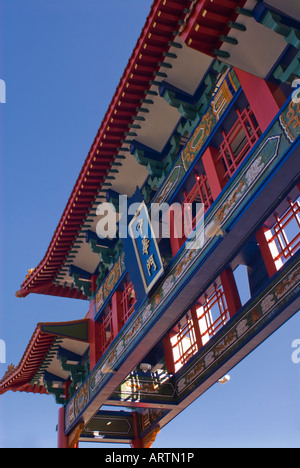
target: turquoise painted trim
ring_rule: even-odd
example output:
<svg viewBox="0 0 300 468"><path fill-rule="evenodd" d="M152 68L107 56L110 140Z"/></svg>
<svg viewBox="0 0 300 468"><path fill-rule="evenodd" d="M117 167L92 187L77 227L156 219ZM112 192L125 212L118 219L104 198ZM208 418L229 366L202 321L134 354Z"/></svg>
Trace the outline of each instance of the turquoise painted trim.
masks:
<svg viewBox="0 0 300 468"><path fill-rule="evenodd" d="M105 278L103 282L93 298L95 303L94 316L95 320L99 316L105 306L119 285L121 280L123 279L126 274L126 271L124 259L124 253L123 251L112 268ZM113 281L113 285L111 287L110 282ZM116 278L114 281L114 274Z"/></svg>
<svg viewBox="0 0 300 468"><path fill-rule="evenodd" d="M171 199L175 197L184 182L193 169L194 166L199 160L204 151L220 126L223 119L231 109L242 90L235 74L231 68L228 68L227 73L215 94L197 122L188 141L179 154L175 162L162 182L161 187L154 197L152 198L150 203L157 203L157 201L160 197L164 186L171 179L178 164L180 165L182 171L180 181L176 186L175 191L171 190L172 194ZM208 120L208 127L213 124L213 128L205 137L205 142L199 151L194 154L194 159L188 168L184 162L184 153L190 151L189 145L193 148L192 141L197 137L197 133L202 126L205 125ZM103 281L100 287L97 291L96 295L103 286L113 267ZM226 100L222 102L223 87L226 95ZM170 202L170 199L159 200L159 203L167 201ZM96 312L96 316L99 317L99 312ZM169 141L175 133L175 129L174 131ZM219 103L221 99L221 106Z"/></svg>
<svg viewBox="0 0 300 468"><path fill-rule="evenodd" d="M127 272L127 270L125 270L125 271L120 278L112 290L100 309L97 311L95 305L94 312L94 320L97 321L105 308L111 299L111 298L118 288L126 276Z"/></svg>
<svg viewBox="0 0 300 468"><path fill-rule="evenodd" d="M208 139L189 168L184 175L179 185L178 185L168 201L171 204L176 197L180 191L197 164L198 164L207 148L210 146L212 141L221 127L224 120L231 111L236 103L238 99L243 92L244 91L240 88L236 93L221 119L216 125ZM224 188L223 190L225 190L225 186Z"/></svg>
<svg viewBox="0 0 300 468"><path fill-rule="evenodd" d="M173 402L178 404L192 392L212 374L241 349L260 331L276 318L287 306L298 298L300 294L300 251L298 254L281 269L269 283L267 287L254 299L248 302L224 328L213 338L179 371L171 378L162 387L168 383L174 390ZM83 407L74 420L70 421L70 405L72 408L71 413L76 412L76 394L66 408L66 432L70 430L77 422L85 408ZM77 393L77 398L85 388L86 394L85 400L88 405L96 395L90 394L90 375ZM152 392L148 392L147 401L158 401L150 396ZM79 405L83 402L79 399Z"/></svg>
<svg viewBox="0 0 300 468"><path fill-rule="evenodd" d="M175 298L200 267L220 240L207 238L202 248L195 250L182 250L181 254L169 268L156 289L128 321L105 355L98 363L78 392L66 407L66 432L74 425L86 407L98 394L109 379L108 374L102 374L101 370L104 365L117 369L133 350L136 345L162 315ZM260 144L247 160L243 167L232 180L226 190L205 219L205 226L209 225L213 220L218 219L223 229L231 223L252 199L253 195L263 184L286 154L297 146L300 138L300 117L298 106L291 101L279 113L272 127L264 135Z"/></svg>
<svg viewBox="0 0 300 468"><path fill-rule="evenodd" d="M233 70L229 69L227 74L216 93L204 112L201 118L195 126L189 139L178 156L172 168L167 175L159 190L150 202L157 203L169 202L175 195L179 186L181 185L186 175L198 161L203 152L207 147L208 143L219 127L224 117L229 109L234 103L234 101L242 91L241 87ZM175 173L175 182L171 181ZM176 179L176 172L178 173Z"/></svg>

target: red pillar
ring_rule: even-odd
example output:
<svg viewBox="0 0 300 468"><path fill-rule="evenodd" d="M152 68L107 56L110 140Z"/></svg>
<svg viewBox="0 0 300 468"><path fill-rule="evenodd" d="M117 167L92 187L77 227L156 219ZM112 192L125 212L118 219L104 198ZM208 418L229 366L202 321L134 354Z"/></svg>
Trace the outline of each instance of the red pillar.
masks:
<svg viewBox="0 0 300 468"><path fill-rule="evenodd" d="M135 438L131 443L131 448L143 448L143 443L142 439L139 438L138 424L137 415L136 411L133 411L132 416L133 414L133 425Z"/></svg>
<svg viewBox="0 0 300 468"><path fill-rule="evenodd" d="M72 382L73 381L69 380L64 383L65 397L67 401L69 398L69 388Z"/></svg>
<svg viewBox="0 0 300 468"><path fill-rule="evenodd" d="M256 237L265 265L269 275L269 277L272 277L277 271L275 263L271 252L264 232L268 231L268 227L263 226L256 232Z"/></svg>
<svg viewBox="0 0 300 468"><path fill-rule="evenodd" d="M91 278L91 290L92 294L97 292L97 280L98 276L97 275L93 275Z"/></svg>
<svg viewBox="0 0 300 468"><path fill-rule="evenodd" d="M59 409L58 416L58 448L68 448L68 438L69 437L65 436L64 430L65 424L65 409L66 408L62 407Z"/></svg>
<svg viewBox="0 0 300 468"><path fill-rule="evenodd" d="M253 111L262 132L264 132L268 127L286 101L286 98L279 87L266 81L265 80L237 68L233 68L241 85L248 101Z"/></svg>
<svg viewBox="0 0 300 468"><path fill-rule="evenodd" d="M100 357L99 352L99 337L101 329L101 323L94 320L94 306L95 298L91 302L89 311L88 315L89 319L90 360L90 371L94 368L98 361ZM122 317L122 292L116 291L113 295L111 299L112 315L112 333L113 337L116 337L122 327L122 323L121 319Z"/></svg>
<svg viewBox="0 0 300 468"><path fill-rule="evenodd" d="M213 147L208 147L202 156L202 160L207 178L211 191L213 199L216 200L216 199L222 190L226 183L224 179L225 169L222 163L222 161L218 160L219 152L217 148Z"/></svg>
<svg viewBox="0 0 300 468"><path fill-rule="evenodd" d="M185 241L183 219L184 218L181 207L179 211L179 206L175 206L175 210L171 205L168 211L167 218L169 223L170 235L170 239L172 254L173 257L178 253Z"/></svg>
<svg viewBox="0 0 300 468"><path fill-rule="evenodd" d="M97 346L97 342L100 330L101 325L99 322L95 322L94 317L94 313L95 299L93 299L90 304L89 313L88 311L89 325L89 333L90 355L90 372L94 368L97 363L99 358Z"/></svg>
<svg viewBox="0 0 300 468"><path fill-rule="evenodd" d="M233 273L232 269L227 267L220 275L220 277L225 297L229 312L230 317L240 310L242 306L239 294Z"/></svg>
<svg viewBox="0 0 300 468"><path fill-rule="evenodd" d="M197 308L198 310L200 306L197 302L190 310L191 316L192 318L194 331L198 349L199 350L203 347L202 338L200 330L199 323L197 315Z"/></svg>
<svg viewBox="0 0 300 468"><path fill-rule="evenodd" d="M112 315L112 329L113 337L116 337L122 327L122 292L120 291L116 291L113 295L111 299Z"/></svg>
<svg viewBox="0 0 300 468"><path fill-rule="evenodd" d="M175 366L174 362L173 351L171 342L171 338L176 335L176 333L170 332L164 336L163 341L164 352L166 365L167 373L172 374L176 373L175 372Z"/></svg>

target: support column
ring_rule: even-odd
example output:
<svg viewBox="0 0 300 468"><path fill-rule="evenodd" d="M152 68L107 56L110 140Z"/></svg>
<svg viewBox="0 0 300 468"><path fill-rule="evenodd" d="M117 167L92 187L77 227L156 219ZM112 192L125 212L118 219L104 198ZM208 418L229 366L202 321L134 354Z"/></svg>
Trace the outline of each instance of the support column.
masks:
<svg viewBox="0 0 300 468"><path fill-rule="evenodd" d="M72 382L71 380L67 380L64 384L64 388L65 396L66 401L68 401L70 397L69 394L69 389Z"/></svg>
<svg viewBox="0 0 300 468"><path fill-rule="evenodd" d="M143 443L142 439L139 438L138 423L137 412L135 411L134 410L132 414L133 416L133 426L135 438L131 443L131 448L143 448Z"/></svg>
<svg viewBox="0 0 300 468"><path fill-rule="evenodd" d="M122 292L120 291L116 291L113 295L111 299L112 315L112 328L113 328L112 332L114 337L116 337L122 327L122 296Z"/></svg>
<svg viewBox="0 0 300 468"><path fill-rule="evenodd" d="M98 343L99 337L101 330L101 323L94 320L94 300L91 301L89 312L88 314L89 318L89 323L90 357L90 372L94 368L100 358L99 353L99 348ZM122 292L116 291L113 295L111 299L112 315L112 331L113 337L116 337L122 327Z"/></svg>
<svg viewBox="0 0 300 468"><path fill-rule="evenodd" d="M190 310L191 316L192 318L194 331L198 349L199 350L201 349L203 345L202 340L197 313L197 309L199 309L200 305L196 303Z"/></svg>
<svg viewBox="0 0 300 468"><path fill-rule="evenodd" d="M217 148L213 147L208 147L202 156L202 160L207 178L209 184L213 199L216 200L218 196L221 192L226 183L224 179L225 169L221 161L218 161L219 152Z"/></svg>
<svg viewBox="0 0 300 468"><path fill-rule="evenodd" d="M169 332L164 336L163 341L164 353L166 365L166 369L168 374L174 374L175 372L175 366L174 362L173 351L171 342L171 338L177 334L173 332Z"/></svg>
<svg viewBox="0 0 300 468"><path fill-rule="evenodd" d="M65 419L65 409L66 408L62 407L59 409L58 416L58 448L68 448L68 437L64 435Z"/></svg>
<svg viewBox="0 0 300 468"><path fill-rule="evenodd" d="M225 297L229 312L230 317L232 317L240 310L242 306L239 294L233 273L232 269L227 267L220 275L220 277Z"/></svg>
<svg viewBox="0 0 300 468"><path fill-rule="evenodd" d="M96 294L97 290L97 281L98 277L97 275L93 275L91 278L91 291L92 295Z"/></svg>
<svg viewBox="0 0 300 468"><path fill-rule="evenodd" d="M97 322L95 322L94 317L94 315L95 299L93 299L90 304L89 313L88 311L89 325L89 333L90 355L90 371L92 371L96 364L97 364L99 356L98 355L97 345L97 341L100 331L101 324Z"/></svg>
<svg viewBox="0 0 300 468"><path fill-rule="evenodd" d="M276 266L270 249L265 235L265 232L269 230L267 227L263 226L256 232L256 237L264 262L270 278L277 272Z"/></svg>
<svg viewBox="0 0 300 468"><path fill-rule="evenodd" d="M170 235L170 239L172 255L174 258L178 251L180 250L186 239L184 235L184 226L183 215L181 206L178 205L178 210L171 206L168 211L167 218L169 223Z"/></svg>
<svg viewBox="0 0 300 468"><path fill-rule="evenodd" d="M233 68L241 85L248 101L253 111L260 128L263 132L267 129L271 122L275 117L285 103L286 102L286 98L280 88L280 87L270 83L263 79L251 74L237 68Z"/></svg>

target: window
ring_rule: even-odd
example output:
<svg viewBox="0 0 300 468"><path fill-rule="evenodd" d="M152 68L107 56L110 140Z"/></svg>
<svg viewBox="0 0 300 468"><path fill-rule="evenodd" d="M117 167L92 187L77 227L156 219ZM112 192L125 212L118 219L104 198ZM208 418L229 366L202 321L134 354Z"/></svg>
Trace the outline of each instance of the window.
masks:
<svg viewBox="0 0 300 468"><path fill-rule="evenodd" d="M121 316L122 327L126 323L128 319L134 311L134 307L136 302L136 296L132 282L129 283L125 282L124 285L124 290L122 294L122 298L121 302L122 306L122 318Z"/></svg>
<svg viewBox="0 0 300 468"><path fill-rule="evenodd" d="M296 253L300 246L300 196L294 202L289 198L287 199L288 207L283 214L279 215L275 212L274 215L274 223L272 227L264 232L277 270L279 270L284 264L289 259Z"/></svg>
<svg viewBox="0 0 300 468"><path fill-rule="evenodd" d="M100 319L100 325L98 335L98 345L99 357L101 357L104 353L114 338L113 334L112 319L112 310L111 306L108 306L107 308L101 316Z"/></svg>
<svg viewBox="0 0 300 468"><path fill-rule="evenodd" d="M176 372L196 354L200 348L206 344L210 339L214 335L226 324L230 317L229 311L227 306L223 289L221 284L214 284L212 288L212 293L208 296L206 293L197 304L181 319L171 333L170 340L174 363L174 368Z"/></svg>
<svg viewBox="0 0 300 468"><path fill-rule="evenodd" d="M233 174L239 165L255 144L261 135L261 131L252 111L249 107L242 111L236 110L238 119L232 128L229 133L222 131L223 141L220 147L220 154L218 159L222 162L225 172L223 178L226 183Z"/></svg>
<svg viewBox="0 0 300 468"><path fill-rule="evenodd" d="M188 312L180 321L177 325L177 330L171 339L171 343L175 368L176 373L198 350L198 346L197 344L194 323L190 312Z"/></svg>
<svg viewBox="0 0 300 468"><path fill-rule="evenodd" d="M201 337L202 345L205 345L213 335L215 335L218 330L224 326L230 317L229 311L227 306L222 284L219 285L215 284L213 286L213 292L208 296L206 293L203 298L201 298L202 305L197 309L197 314Z"/></svg>
<svg viewBox="0 0 300 468"><path fill-rule="evenodd" d="M208 182L206 174L195 174L195 179L196 181L192 189L188 192L184 191L184 200L183 209L185 204L191 204L191 209L187 211L187 215L188 229L187 233L190 233L194 231L199 221L199 216L203 216L203 211L201 210L197 212L196 208L197 208L196 204L200 203L204 205L204 212L207 211L212 204L213 200L210 188ZM195 209L192 208L195 207Z"/></svg>
<svg viewBox="0 0 300 468"><path fill-rule="evenodd" d="M167 364L168 372L175 373L185 364L220 330L241 307L239 296L237 300L238 292L232 270L228 268L221 272L220 276L216 280L200 297L196 303L191 308L180 320L172 330L167 334L164 346Z"/></svg>

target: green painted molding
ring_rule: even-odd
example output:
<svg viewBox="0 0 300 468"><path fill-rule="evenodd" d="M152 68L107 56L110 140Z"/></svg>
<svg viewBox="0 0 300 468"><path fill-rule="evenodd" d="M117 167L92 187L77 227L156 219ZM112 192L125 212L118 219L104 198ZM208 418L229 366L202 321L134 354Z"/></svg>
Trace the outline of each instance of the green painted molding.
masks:
<svg viewBox="0 0 300 468"><path fill-rule="evenodd" d="M104 281L101 284L95 296L95 315L99 313L106 302L114 290L115 287L125 272L125 261L124 263L125 255L123 250L120 255L110 271L105 277Z"/></svg>
<svg viewBox="0 0 300 468"><path fill-rule="evenodd" d="M46 333L66 338L88 342L88 320L82 320L77 322L69 322L58 324L41 324L41 330Z"/></svg>
<svg viewBox="0 0 300 468"><path fill-rule="evenodd" d="M207 141L213 133L218 123L237 93L240 89L240 84L233 70L228 69L228 72L205 112L196 124L191 124L188 120L181 130L191 134L189 140L180 153L173 165L173 167L151 202L158 203L168 202L173 192L180 184L195 160L200 156L201 152Z"/></svg>
<svg viewBox="0 0 300 468"><path fill-rule="evenodd" d="M294 80L300 76L300 50L288 66L284 66L280 63L276 68L273 73L274 78L278 80L283 83L286 83L291 85Z"/></svg>
<svg viewBox="0 0 300 468"><path fill-rule="evenodd" d="M72 383L69 388L69 394L70 398L75 394L78 388L84 381L87 377L89 373L89 366L88 364L84 365L79 365L67 364L68 358L66 357L60 357L59 360L62 370L63 370L70 373L70 378L71 376Z"/></svg>
<svg viewBox="0 0 300 468"><path fill-rule="evenodd" d="M55 402L60 405L64 405L66 402L66 400L64 396L64 389L60 388L53 387L52 382L50 381L45 381L44 385L46 388L48 393L54 395L55 399Z"/></svg>
<svg viewBox="0 0 300 468"><path fill-rule="evenodd" d="M189 103L176 97L176 92L166 89L162 96L170 106L177 108L180 114L185 118L192 121L199 120L201 116L209 104L211 100L216 87L217 82L219 73L225 73L229 66L217 60L215 60L212 67L216 73L210 72L205 76L204 81L206 88L202 94L194 104Z"/></svg>
<svg viewBox="0 0 300 468"><path fill-rule="evenodd" d="M180 289L192 276L202 262L215 246L218 239L206 238L203 246L191 250L183 249L175 260L169 267L158 288L129 320L111 346L66 407L66 431L72 426L105 384L108 377L101 372L104 365L112 369L131 352L140 336L150 330L152 325L174 299ZM299 140L300 134L300 115L298 109L298 105L289 101L253 149L246 161L212 207L205 219L205 228L217 218L224 229L237 218L273 171L286 155ZM263 315L264 322L275 315L275 308L266 305L275 303L277 311L279 306L299 292L299 279L300 275L298 254L293 263L289 263L288 268L283 267L279 280L277 276L260 298L260 310L267 310ZM280 286L285 288L277 290L278 300L277 304L274 296L269 296L274 289ZM241 313L248 313L253 304L251 303ZM237 314L238 319L242 320L241 314ZM228 328L224 327L223 333L227 332ZM181 383L178 391L183 388Z"/></svg>
<svg viewBox="0 0 300 468"><path fill-rule="evenodd" d="M80 280L80 275L78 274L73 274L72 277L74 286L75 286L80 290L81 290L86 297L91 297L91 286L90 281L84 281Z"/></svg>
<svg viewBox="0 0 300 468"><path fill-rule="evenodd" d="M289 44L300 50L300 31L292 27L286 25L282 23L282 19L280 15L269 9L262 19L260 23L272 30L278 34L283 36L288 44Z"/></svg>

